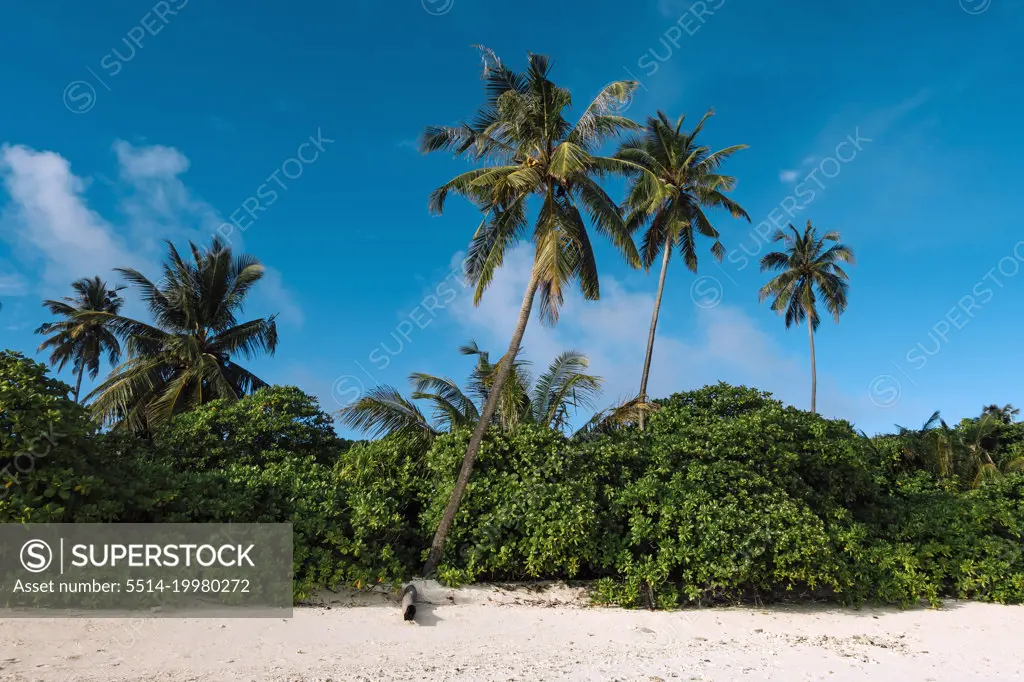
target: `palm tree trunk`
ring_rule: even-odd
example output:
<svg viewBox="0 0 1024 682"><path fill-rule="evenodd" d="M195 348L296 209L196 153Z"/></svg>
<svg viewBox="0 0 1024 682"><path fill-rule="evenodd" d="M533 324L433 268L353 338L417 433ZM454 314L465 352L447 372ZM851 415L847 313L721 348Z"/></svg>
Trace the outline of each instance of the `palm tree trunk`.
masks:
<svg viewBox="0 0 1024 682"><path fill-rule="evenodd" d="M640 403L646 402L646 392L653 352L656 330L664 288L669 260L672 241L670 237L665 241L662 265L650 328L639 394ZM643 430L645 423L645 414L641 411L639 422L640 429Z"/></svg>
<svg viewBox="0 0 1024 682"><path fill-rule="evenodd" d="M811 402L811 412L816 414L816 365L814 339L813 327L811 317L808 315L808 325L810 345L811 369L812 379Z"/></svg>
<svg viewBox="0 0 1024 682"><path fill-rule="evenodd" d="M80 390L83 378L84 370L84 362L79 368L77 380L74 393L74 400L77 404L79 401Z"/></svg>
<svg viewBox="0 0 1024 682"><path fill-rule="evenodd" d="M536 273L531 273L531 278L524 296L517 324L506 355L500 360L486 401L468 445L459 474L448 504L443 514L433 539L431 547L423 572L424 577L429 577L434 573L442 557L446 539L466 488L484 436L497 407L504 386L510 375L516 357L520 349L522 340L533 305L534 297L539 284Z"/></svg>

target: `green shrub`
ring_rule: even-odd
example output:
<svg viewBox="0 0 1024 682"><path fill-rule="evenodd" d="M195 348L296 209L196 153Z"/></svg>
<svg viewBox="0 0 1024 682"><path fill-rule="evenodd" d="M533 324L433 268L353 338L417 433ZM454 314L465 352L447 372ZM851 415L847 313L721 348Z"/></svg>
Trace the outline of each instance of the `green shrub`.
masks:
<svg viewBox="0 0 1024 682"><path fill-rule="evenodd" d="M158 428L152 439L163 449L163 456L180 468L205 470L224 467L234 464L250 464L261 466L267 463L307 457L325 466L332 466L340 453L352 444L337 437L334 432L331 418L320 410L317 400L294 387L274 386L259 390L236 401L217 400L177 416L170 422Z"/></svg>
<svg viewBox="0 0 1024 682"><path fill-rule="evenodd" d="M45 366L8 351L0 353L0 522L100 522L117 520L124 511L119 499L120 494L109 487L104 477L102 460L108 455L104 437L99 435L86 410L68 398L70 387L48 376Z"/></svg>
<svg viewBox="0 0 1024 682"><path fill-rule="evenodd" d="M597 558L600 532L597 527L596 480L583 453L571 445L560 432L534 425L525 425L511 434L493 430L482 448L448 540L440 575L446 580L456 583L485 579L511 580L548 577L573 578L588 574ZM434 530L448 501L470 434L460 432L438 438L429 454L431 500L423 516L423 528Z"/></svg>
<svg viewBox="0 0 1024 682"><path fill-rule="evenodd" d="M334 468L335 480L345 489L345 513L352 530L352 549L349 567L344 577L349 585L371 585L375 582L397 583L411 575L421 564L420 555L429 539L429 532L418 523L423 501L437 492L429 488L424 476L424 458L419 446L394 436L377 441L357 444L342 454Z"/></svg>
<svg viewBox="0 0 1024 682"><path fill-rule="evenodd" d="M906 605L950 596L1010 603L1024 603L1024 475L1008 470L972 489L959 474L943 476L921 448L932 436L911 431L867 440L846 423L795 410L756 390L720 384L666 398L641 433L634 428L577 441L537 425L488 433L446 546L439 576L450 584L482 580L593 579L598 600L628 606L666 607L726 600L825 597L852 604L868 601ZM85 409L68 399L68 386L50 378L42 365L8 352L0 355L0 522L291 522L294 530L294 595L300 601L324 587L396 584L415 575L454 484L469 435L465 430L438 437L429 449L397 437L353 444L338 438L314 399L291 387L272 387L232 403L217 402L178 416L144 441L130 434L99 432ZM1019 455L1024 441L1019 425L1005 425L987 446L1000 466Z"/></svg>
<svg viewBox="0 0 1024 682"><path fill-rule="evenodd" d="M750 596L768 597L790 591L843 592L841 557L830 534L830 524L851 522L852 516L844 504L859 506L876 493L850 426L786 408L763 393L721 384L665 400L643 433L629 432L587 445L602 474L598 506L606 515L600 524L606 556L601 598L620 604L652 606Z"/></svg>

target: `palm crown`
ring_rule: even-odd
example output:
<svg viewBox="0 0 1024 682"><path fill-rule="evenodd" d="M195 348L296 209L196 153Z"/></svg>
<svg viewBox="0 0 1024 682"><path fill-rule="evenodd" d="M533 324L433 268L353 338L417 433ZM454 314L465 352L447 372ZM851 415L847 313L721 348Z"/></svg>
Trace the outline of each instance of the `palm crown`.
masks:
<svg viewBox="0 0 1024 682"><path fill-rule="evenodd" d="M459 427L474 426L480 417L480 407L488 396L497 368L489 359L489 354L471 342L458 350L465 355L477 356L477 363L464 390L451 378L416 372L408 377L414 391L408 399L392 386L383 385L371 389L366 396L338 412L341 422L350 427L369 432L376 436L398 434L423 442L430 442L436 435ZM534 381L524 360L517 359L513 366L513 379L505 384L494 420L502 429L511 429L522 423L536 423L560 430L568 428L572 410L591 407L600 390L602 378L585 373L589 363L586 356L574 351L566 351L557 356L544 373ZM423 401L429 405L430 416L425 415L414 401Z"/></svg>
<svg viewBox="0 0 1024 682"><path fill-rule="evenodd" d="M101 360L105 354L111 366L120 358L121 348L117 338L103 321L82 318L82 313L97 312L116 315L124 303L118 292L125 287L108 288L107 283L98 277L78 279L72 285L76 295L58 300L45 300L42 305L54 315L66 318L60 321L44 323L35 332L50 336L39 346L38 351L50 350L49 363L60 371L70 362L78 377L73 398L78 402L83 374L87 371L91 379L98 375Z"/></svg>
<svg viewBox="0 0 1024 682"><path fill-rule="evenodd" d="M588 214L597 232L608 236L631 264L639 265L639 256L616 204L594 179L606 173L625 172L632 164L592 153L598 145L638 126L632 120L613 114L616 104L629 97L636 84L632 82L616 82L606 86L588 106L574 125L564 117L572 102L570 92L549 80L550 62L546 56L530 54L528 71L518 74L500 63L485 71L486 103L470 122L454 127L427 127L420 145L425 152L447 150L484 163L481 167L456 176L433 192L430 201L431 211L441 213L449 193L458 193L473 202L485 215L471 242L466 270L476 286L476 304L509 250L527 234L529 198L538 197L540 204L532 235L535 250L534 276L538 279L542 319L555 322L568 283L577 281L585 298L596 301L600 294L595 258L582 212Z"/></svg>
<svg viewBox="0 0 1024 682"><path fill-rule="evenodd" d="M840 234L832 230L819 238L809 220L802 235L790 224L788 233L779 228L772 240L785 243L786 251L765 254L761 262L761 271L783 271L760 289L760 301L772 298L771 309L784 315L787 328L809 318L812 329L817 330L820 321L816 304L819 296L837 323L847 306L848 276L839 262L854 264L855 258L851 248L839 242Z"/></svg>
<svg viewBox="0 0 1024 682"><path fill-rule="evenodd" d="M958 479L963 487L969 486L976 488L1005 474L1024 471L1024 457L1012 453L999 463L993 460L992 452L998 440L998 432L1007 425L990 413L983 413L979 418L966 420L957 428L951 428L936 410L920 429L911 429L897 425L899 435L903 444L903 455L910 460L920 462L942 477Z"/></svg>
<svg viewBox="0 0 1024 682"><path fill-rule="evenodd" d="M159 285L132 269L117 269L125 279L137 287L154 320L153 325L108 313L91 313L89 318L103 321L125 339L129 357L90 395L95 395L94 412L109 422L121 419L137 430L167 419L179 411L222 398L233 400L265 386L265 382L232 360L239 355L249 359L260 353L274 353L278 341L274 316L239 323L236 316L250 290L264 276L264 268L252 255L232 256L231 249L215 238L211 248L205 252L190 242L192 262L185 261L174 246L168 242L168 256Z"/></svg>
<svg viewBox="0 0 1024 682"><path fill-rule="evenodd" d="M1011 404L1000 406L996 404L991 404L983 408L982 416L990 416L998 422L1004 425L1008 425L1014 423L1015 418L1020 414L1020 409L1016 408Z"/></svg>
<svg viewBox="0 0 1024 682"><path fill-rule="evenodd" d="M691 132L681 130L685 117L681 116L673 123L660 111L648 120L643 134L623 142L617 156L649 171L657 180L652 183L650 176L633 171L626 204L628 210L627 225L631 231L650 221L644 236L640 252L644 267L649 268L655 261L663 248L677 246L686 265L692 271L696 271L698 259L695 244L695 233L712 239L711 252L720 261L726 251L719 240L719 233L704 212L706 208L724 208L737 218L750 219L745 210L724 193L734 190L736 178L716 172L735 151L745 149L748 145L734 145L712 153L708 147L697 144L697 137L712 112L706 113Z"/></svg>

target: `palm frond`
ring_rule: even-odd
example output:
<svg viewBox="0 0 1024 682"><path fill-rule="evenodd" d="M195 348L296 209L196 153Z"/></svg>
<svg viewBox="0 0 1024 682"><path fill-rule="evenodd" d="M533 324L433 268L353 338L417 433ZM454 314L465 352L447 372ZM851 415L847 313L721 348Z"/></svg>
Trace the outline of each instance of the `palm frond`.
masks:
<svg viewBox="0 0 1024 682"><path fill-rule="evenodd" d="M380 385L369 390L366 395L337 413L339 421L343 424L356 430L367 432L376 437L395 434L428 441L434 438L437 434L417 406L403 397L395 388L385 385Z"/></svg>
<svg viewBox="0 0 1024 682"><path fill-rule="evenodd" d="M641 419L646 419L658 410L658 405L652 402L641 400L639 396L635 396L603 410L595 413L590 420L573 434L573 438L583 440L616 432L640 423Z"/></svg>
<svg viewBox="0 0 1024 682"><path fill-rule="evenodd" d="M537 380L531 393L531 404L534 421L559 430L567 425L570 409L590 408L600 393L602 378L585 373L590 364L585 355L574 351L565 351L555 358L547 369Z"/></svg>

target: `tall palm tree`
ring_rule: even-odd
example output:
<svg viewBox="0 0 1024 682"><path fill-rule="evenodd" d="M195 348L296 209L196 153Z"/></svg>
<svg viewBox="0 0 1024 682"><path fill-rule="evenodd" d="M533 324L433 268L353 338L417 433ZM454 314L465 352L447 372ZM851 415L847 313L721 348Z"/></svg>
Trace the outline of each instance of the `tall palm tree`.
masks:
<svg viewBox="0 0 1024 682"><path fill-rule="evenodd" d="M156 284L134 269L117 269L120 274L138 289L152 316L153 325L107 312L86 313L84 318L105 323L124 339L129 358L92 392L94 413L108 423L124 424L135 430L144 430L157 423L168 420L174 414L217 399L237 399L267 385L264 381L234 362L238 355L249 359L261 353L274 354L278 341L275 316L239 323L236 317L252 287L264 277L264 267L250 254L233 257L231 249L217 237L208 251L189 243L193 262L185 260L170 241L162 278Z"/></svg>
<svg viewBox="0 0 1024 682"><path fill-rule="evenodd" d="M374 387L363 398L338 412L340 421L347 426L379 436L399 434L427 447L438 434L460 427L475 426L481 415L478 405L486 402L498 366L489 362L488 354L472 342L459 350L464 354L477 356L477 362L465 391L451 378L416 372L408 376L414 392L408 400L397 389L386 385ZM508 431L521 423L534 423L565 431L573 411L591 407L600 390L602 378L585 373L589 363L586 356L574 351L566 351L557 356L544 373L534 382L527 368L528 363L517 358L511 380L507 383L492 422ZM430 404L430 417L426 416L413 401L422 401Z"/></svg>
<svg viewBox="0 0 1024 682"><path fill-rule="evenodd" d="M690 132L682 131L685 116L680 116L673 125L663 111L648 119L643 134L625 141L616 156L644 168L658 179L654 193L648 176L634 173L626 202L629 212L627 224L631 231L649 222L640 251L643 266L649 270L659 255L663 257L638 397L640 402L645 401L657 325L670 255L676 247L690 272L697 272L698 260L694 235L699 234L714 240L710 249L713 256L720 262L725 252L717 231L704 212L710 208L725 208L734 217L750 220L746 210L724 194L735 187L736 179L717 172L727 158L747 145L734 145L715 152L697 142L697 136L713 112L709 110ZM644 416L641 411L640 424L642 429Z"/></svg>
<svg viewBox="0 0 1024 682"><path fill-rule="evenodd" d="M485 214L469 248L467 275L476 286L474 301L477 305L507 253L528 233L528 201L534 197L539 204L531 235L534 251L533 265L508 351L500 360L478 423L470 440L452 495L439 523L424 570L429 576L439 563L447 534L467 485L481 443L516 358L536 296L539 291L542 322L555 323L566 288L577 282L586 300L599 299L598 272L583 212L587 213L595 230L609 238L632 265L639 266L639 255L615 203L595 180L606 173L622 173L630 163L593 154L598 146L640 126L626 118L609 113L635 90L635 82L616 82L604 87L573 125L564 117L572 102L570 92L550 81L550 61L546 56L530 54L527 72L517 73L498 61L494 66L485 62L486 103L470 122L453 127L428 127L420 139L423 152L446 150L480 163L480 167L455 177L433 192L429 206L440 215L450 192L464 196Z"/></svg>
<svg viewBox="0 0 1024 682"><path fill-rule="evenodd" d="M827 309L837 323L847 306L848 276L839 263L855 264L854 252L847 246L839 242L840 234L832 230L819 238L809 219L802 235L790 224L788 233L780 229L775 232L773 240L784 243L785 251L767 253L761 260L761 271L782 271L760 289L760 301L773 297L771 308L779 314L785 314L786 328L807 320L810 346L812 383L811 398L811 411L816 413L816 369L814 335L820 321L817 310L817 298L821 297Z"/></svg>
<svg viewBox="0 0 1024 682"><path fill-rule="evenodd" d="M88 312L100 312L117 316L124 302L118 293L124 286L110 288L98 277L82 278L71 284L76 295L58 300L45 300L42 305L52 314L66 318L60 321L44 323L35 332L50 336L38 347L37 351L50 350L49 364L61 371L70 361L77 376L73 399L78 403L84 373L88 371L90 378L97 378L101 360L105 354L110 365L116 364L120 358L121 348L117 338L109 328L107 322L100 320L87 320L80 314Z"/></svg>

